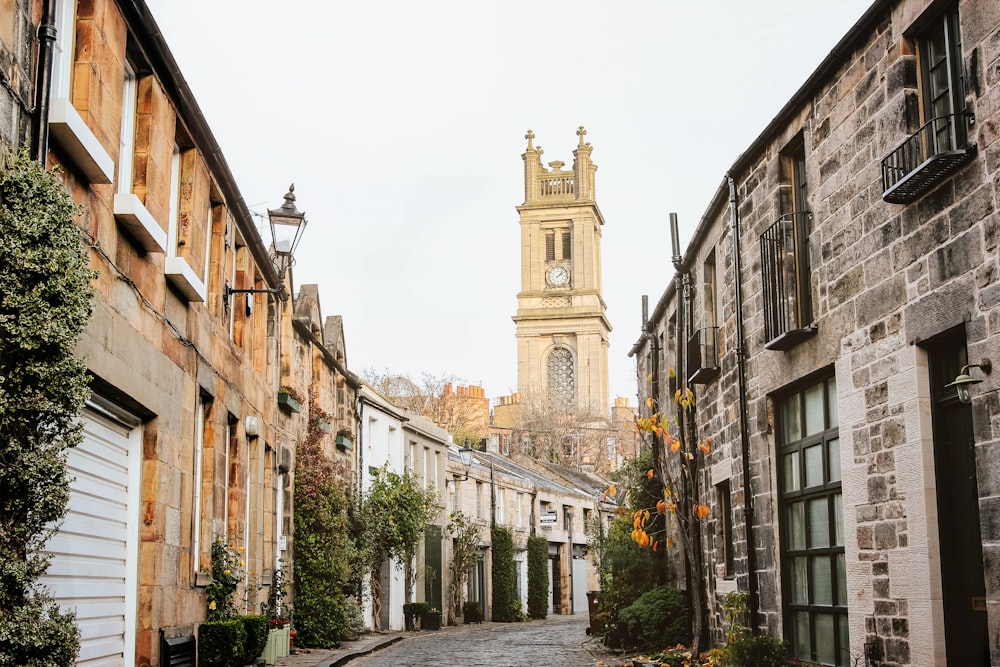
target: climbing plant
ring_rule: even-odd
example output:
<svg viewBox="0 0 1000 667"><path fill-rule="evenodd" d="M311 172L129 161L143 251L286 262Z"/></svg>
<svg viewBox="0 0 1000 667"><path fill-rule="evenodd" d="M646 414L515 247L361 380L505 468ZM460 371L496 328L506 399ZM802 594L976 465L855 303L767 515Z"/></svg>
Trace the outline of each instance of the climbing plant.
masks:
<svg viewBox="0 0 1000 667"><path fill-rule="evenodd" d="M491 539L493 556L491 573L493 589L492 612L492 620L502 622L521 621L522 611L517 588L517 575L513 534L510 528L503 526L497 526L491 530Z"/></svg>
<svg viewBox="0 0 1000 667"><path fill-rule="evenodd" d="M381 568L392 560L405 566L413 561L427 524L431 523L440 513L438 494L433 487L423 487L415 476L408 472L400 474L389 471L386 465L377 470L367 493L361 497L357 513L358 538L363 554L363 567L368 578L373 606L373 623L376 630L380 630L381 591Z"/></svg>
<svg viewBox="0 0 1000 667"><path fill-rule="evenodd" d="M0 157L0 491L0 666L56 666L73 664L78 650L78 633L72 612L62 612L39 582L50 561L43 549L68 509L69 482L66 470L67 450L82 442L82 428L76 418L89 394L86 367L72 353L91 313L93 271L88 268L87 252L72 216L79 213L57 171L44 169L23 150L17 153L7 152Z"/></svg>
<svg viewBox="0 0 1000 667"><path fill-rule="evenodd" d="M546 619L549 601L548 541L542 536L530 536L527 541L528 577L528 616L533 619Z"/></svg>
<svg viewBox="0 0 1000 667"><path fill-rule="evenodd" d="M480 556L480 545L483 525L460 511L450 513L447 529L448 534L452 537L452 557L449 564L450 574L449 596L453 618L463 614L464 593L473 567Z"/></svg>
<svg viewBox="0 0 1000 667"><path fill-rule="evenodd" d="M349 609L345 596L351 574L349 565L354 558L355 546L348 529L348 505L343 484L338 481L343 471L323 452L324 439L330 437L320 425L331 418L313 402L309 404L309 427L307 437L298 445L294 486L295 511L294 516L294 607L297 644L308 647L332 647L351 634ZM275 613L287 615L281 600L275 602Z"/></svg>

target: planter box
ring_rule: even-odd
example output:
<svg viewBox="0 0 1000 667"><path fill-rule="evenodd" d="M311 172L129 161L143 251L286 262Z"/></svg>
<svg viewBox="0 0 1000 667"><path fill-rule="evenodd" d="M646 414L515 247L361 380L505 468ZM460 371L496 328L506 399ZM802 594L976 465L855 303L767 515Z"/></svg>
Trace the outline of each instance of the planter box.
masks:
<svg viewBox="0 0 1000 667"><path fill-rule="evenodd" d="M267 642L260 658L264 660L267 665L275 665L279 659L289 656L290 650L290 625L280 629L273 629L269 631Z"/></svg>
<svg viewBox="0 0 1000 667"><path fill-rule="evenodd" d="M421 615L421 630L441 630L441 622L442 616L440 612L427 612Z"/></svg>
<svg viewBox="0 0 1000 667"><path fill-rule="evenodd" d="M282 392L278 392L278 403L281 408L292 413L299 413L302 409L302 404L288 393Z"/></svg>
<svg viewBox="0 0 1000 667"><path fill-rule="evenodd" d="M353 443L350 437L343 435L337 435L335 441L337 446L343 449L348 450L353 448Z"/></svg>
<svg viewBox="0 0 1000 667"><path fill-rule="evenodd" d="M328 434L332 432L332 426L330 422L323 421L319 421L317 424L319 428Z"/></svg>

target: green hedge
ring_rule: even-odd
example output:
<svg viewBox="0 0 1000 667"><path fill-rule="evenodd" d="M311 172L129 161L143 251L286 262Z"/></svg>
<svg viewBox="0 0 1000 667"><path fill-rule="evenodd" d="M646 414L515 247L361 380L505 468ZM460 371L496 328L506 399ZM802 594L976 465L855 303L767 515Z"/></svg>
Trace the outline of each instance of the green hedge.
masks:
<svg viewBox="0 0 1000 667"><path fill-rule="evenodd" d="M480 623L484 621L484 616L481 605L478 601L467 601L463 603L463 619L466 624L473 623Z"/></svg>
<svg viewBox="0 0 1000 667"><path fill-rule="evenodd" d="M631 605L621 610L618 620L609 631L607 639L609 645L630 647L642 650L656 650L668 646L686 643L690 638L690 630L685 599L683 593L671 587L663 586L648 591L642 595Z"/></svg>
<svg viewBox="0 0 1000 667"><path fill-rule="evenodd" d="M246 636L245 648L243 655L243 664L252 664L257 657L261 656L264 650L268 637L270 626L268 617L260 615L249 615L240 617L243 623Z"/></svg>
<svg viewBox="0 0 1000 667"><path fill-rule="evenodd" d="M246 632L242 618L235 618L225 620L204 622L199 626L198 637L198 667L242 667L246 642Z"/></svg>
<svg viewBox="0 0 1000 667"><path fill-rule="evenodd" d="M545 538L538 536L530 536L527 541L528 561L528 615L534 619L546 619L549 601L548 543Z"/></svg>
<svg viewBox="0 0 1000 667"><path fill-rule="evenodd" d="M492 577L493 593L492 620L499 622L509 622L520 621L522 617L522 611L517 588L517 574L515 556L515 549L512 531L508 527L499 526L493 528L491 532L492 554Z"/></svg>

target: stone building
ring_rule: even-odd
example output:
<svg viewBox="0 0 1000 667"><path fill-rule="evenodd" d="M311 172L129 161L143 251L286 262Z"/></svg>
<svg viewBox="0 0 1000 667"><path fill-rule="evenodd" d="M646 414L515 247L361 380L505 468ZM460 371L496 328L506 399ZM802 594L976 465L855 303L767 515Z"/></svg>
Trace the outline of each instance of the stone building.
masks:
<svg viewBox="0 0 1000 667"><path fill-rule="evenodd" d="M701 531L714 641L721 641L720 600L727 591L748 591L754 626L789 641L796 657L830 665L1000 665L1000 440L998 378L989 364L1000 356L1000 260L998 254L1000 187L1000 4L979 1L877 0L725 175L683 253L675 240L676 277L649 314L635 347L641 395L671 412L674 391L688 386L696 395L695 432L713 443L702 480L713 511ZM960 374L980 382L970 388L971 402L961 402L953 383Z"/></svg>
<svg viewBox="0 0 1000 667"><path fill-rule="evenodd" d="M353 381L343 358L343 327L335 320L323 338L315 287L293 302L288 253L276 254L282 238L261 236L213 136L143 0L11 0L0 14L3 85L0 89L0 143L10 147L26 142L50 166L61 167L67 189L83 210L77 221L89 247L91 268L96 268L94 313L76 350L89 369L93 394L81 416L85 441L68 454L72 483L69 515L47 547L54 555L45 582L61 605L75 607L81 634L80 662L156 666L193 653L197 627L206 617L205 589L215 540L240 550L247 572L243 610L259 611L276 568L288 563L295 448L307 431L310 402L335 416L347 442L354 431ZM305 222L291 189L268 217L301 233ZM342 459L347 480L354 478L353 459L331 445L330 455Z"/></svg>
<svg viewBox="0 0 1000 667"><path fill-rule="evenodd" d="M583 613L588 610L586 592L599 589L598 577L586 532L586 523L592 517L601 516L605 522L609 521L613 506L603 501L603 493L609 483L595 475L555 464L539 464L529 459L514 461L488 445L488 451L474 451L470 466L464 467L456 447L452 448L447 465L446 512L461 512L480 526L481 536L480 556L471 574L463 597L465 601L479 602L486 618L491 619L493 605L491 527L506 526L513 532L519 596L523 610L527 609L528 588L527 539L533 535L543 535L549 543L549 614ZM451 562L452 548L446 539L445 546L446 562ZM446 573L445 591L450 585L451 572ZM447 610L452 617L455 610Z"/></svg>

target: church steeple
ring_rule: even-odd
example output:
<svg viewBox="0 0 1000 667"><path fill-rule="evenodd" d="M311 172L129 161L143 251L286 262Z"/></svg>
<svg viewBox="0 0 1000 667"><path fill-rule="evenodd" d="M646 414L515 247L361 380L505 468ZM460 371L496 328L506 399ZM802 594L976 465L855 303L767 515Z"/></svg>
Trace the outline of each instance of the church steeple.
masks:
<svg viewBox="0 0 1000 667"><path fill-rule="evenodd" d="M527 147L524 153L525 201L519 207L522 242L522 281L515 320L518 345L518 389L521 394L565 402L580 411L592 414L604 414L608 405L607 352L610 328L601 294L600 240L604 221L594 198L596 165L591 160L592 147L585 139L587 131L580 125L572 169L565 169L565 163L558 159L542 164L542 148L534 144L535 134L530 130L526 133Z"/></svg>

